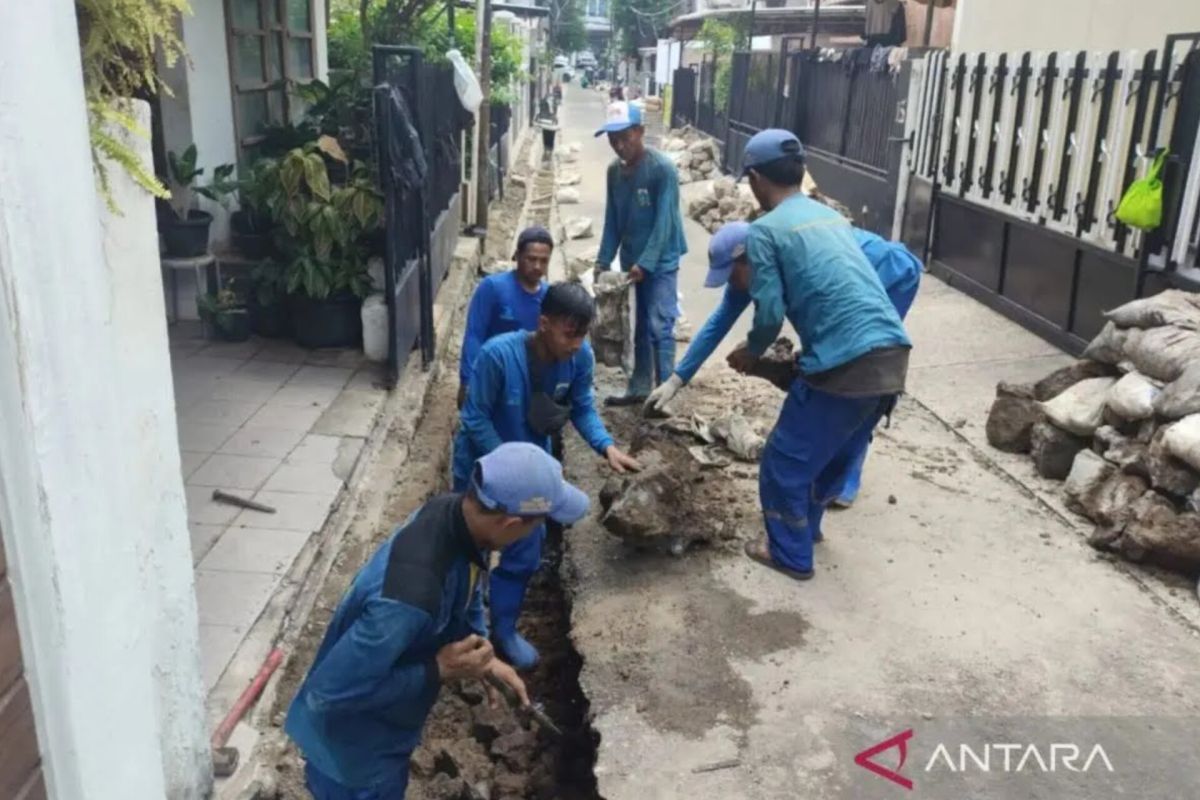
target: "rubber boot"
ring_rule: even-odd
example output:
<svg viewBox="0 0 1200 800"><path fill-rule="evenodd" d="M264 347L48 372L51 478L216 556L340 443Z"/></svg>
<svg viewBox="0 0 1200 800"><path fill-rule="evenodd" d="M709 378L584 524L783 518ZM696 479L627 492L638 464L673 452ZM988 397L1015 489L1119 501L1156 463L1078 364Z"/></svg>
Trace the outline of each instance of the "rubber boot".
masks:
<svg viewBox="0 0 1200 800"><path fill-rule="evenodd" d="M517 576L494 570L490 578L490 596L493 644L501 658L518 670L530 670L539 662L538 650L518 633L516 627L530 576Z"/></svg>

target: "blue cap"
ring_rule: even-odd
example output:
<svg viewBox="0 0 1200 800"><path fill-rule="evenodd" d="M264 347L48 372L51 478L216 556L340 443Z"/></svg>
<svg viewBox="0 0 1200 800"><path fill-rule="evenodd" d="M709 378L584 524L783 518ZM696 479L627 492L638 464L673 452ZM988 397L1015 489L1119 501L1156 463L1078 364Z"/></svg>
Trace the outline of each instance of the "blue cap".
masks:
<svg viewBox="0 0 1200 800"><path fill-rule="evenodd" d="M735 261L745 253L746 242L751 226L749 222L735 221L726 224L720 228L710 241L708 253L709 257L709 269L705 282L706 288L715 288L727 284Z"/></svg>
<svg viewBox="0 0 1200 800"><path fill-rule="evenodd" d="M607 108L605 125L596 132L596 137L609 133L616 133L638 125L642 125L642 113L640 107L633 103L622 101L618 101L610 104Z"/></svg>
<svg viewBox="0 0 1200 800"><path fill-rule="evenodd" d="M546 516L563 525L573 524L587 514L590 504L588 496L563 478L561 464L543 449L530 443L510 442L502 445L476 461L472 481L472 490L482 505L489 510L500 511L517 517L537 517Z"/></svg>
<svg viewBox="0 0 1200 800"><path fill-rule="evenodd" d="M754 135L746 144L743 154L743 175L748 174L751 168L756 168L770 162L786 157L791 157L803 160L805 156L804 148L797 137L789 131L782 129L766 129Z"/></svg>

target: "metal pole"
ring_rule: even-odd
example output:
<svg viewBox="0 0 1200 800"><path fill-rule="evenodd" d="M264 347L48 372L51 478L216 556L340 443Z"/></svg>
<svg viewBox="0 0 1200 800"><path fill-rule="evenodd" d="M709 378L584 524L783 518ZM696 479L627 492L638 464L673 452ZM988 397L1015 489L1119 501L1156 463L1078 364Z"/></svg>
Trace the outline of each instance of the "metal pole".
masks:
<svg viewBox="0 0 1200 800"><path fill-rule="evenodd" d="M457 44L455 22L455 8L456 0L447 0L447 8L450 44L452 49L457 49Z"/></svg>
<svg viewBox="0 0 1200 800"><path fill-rule="evenodd" d="M933 0L928 0L925 22L925 26L923 46L929 48L931 41L932 28L933 24L935 8Z"/></svg>
<svg viewBox="0 0 1200 800"><path fill-rule="evenodd" d="M747 44L746 48L747 52L752 52L753 48L753 44L755 21L756 14L757 0L752 0L751 4L747 38Z"/></svg>
<svg viewBox="0 0 1200 800"><path fill-rule="evenodd" d="M810 48L816 48L818 45L818 33L820 13L821 4L821 0L814 0L813 17L810 39Z"/></svg>
<svg viewBox="0 0 1200 800"><path fill-rule="evenodd" d="M491 21L491 0L478 0L477 11L477 39L476 43L479 69L479 80L483 98L477 117L476 142L476 207L475 224L479 230L486 230L488 222L490 167L490 72L491 62L490 43Z"/></svg>

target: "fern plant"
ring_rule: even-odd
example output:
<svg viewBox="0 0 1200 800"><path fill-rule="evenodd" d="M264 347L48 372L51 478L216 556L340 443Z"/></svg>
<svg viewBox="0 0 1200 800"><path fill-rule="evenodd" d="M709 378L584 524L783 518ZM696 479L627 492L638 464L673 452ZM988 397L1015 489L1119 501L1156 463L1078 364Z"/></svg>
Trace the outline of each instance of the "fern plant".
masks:
<svg viewBox="0 0 1200 800"><path fill-rule="evenodd" d="M160 92L170 95L170 88L158 77L155 54L160 51L168 68L187 55L175 27L178 17L191 11L187 0L75 0L85 94L89 118L89 129L94 169L103 195L110 208L116 211L109 184L106 161L110 161L124 169L137 184L156 197L169 197L167 189L116 131L123 130L130 135L145 138L149 134L139 126L129 103L130 98L146 99Z"/></svg>

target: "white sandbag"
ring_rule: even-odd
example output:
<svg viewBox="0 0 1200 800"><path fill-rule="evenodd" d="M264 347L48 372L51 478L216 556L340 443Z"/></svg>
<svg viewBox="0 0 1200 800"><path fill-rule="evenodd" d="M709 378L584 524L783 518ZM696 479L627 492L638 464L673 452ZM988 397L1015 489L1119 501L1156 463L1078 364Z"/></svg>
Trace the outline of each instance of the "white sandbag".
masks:
<svg viewBox="0 0 1200 800"><path fill-rule="evenodd" d="M472 113L477 111L483 100L482 90L475 74L458 49L453 49L445 53L454 70L454 85L460 101L466 110Z"/></svg>
<svg viewBox="0 0 1200 800"><path fill-rule="evenodd" d="M1191 363L1200 359L1200 332L1169 326L1149 329L1130 329L1124 343L1124 358L1132 363L1136 370L1146 376L1167 382L1176 380Z"/></svg>
<svg viewBox="0 0 1200 800"><path fill-rule="evenodd" d="M1049 401L1039 404L1046 416L1054 426L1079 436L1091 436L1103 423L1103 413L1108 392L1116 382L1115 378L1101 377L1081 381Z"/></svg>
<svg viewBox="0 0 1200 800"><path fill-rule="evenodd" d="M580 193L578 189L570 187L559 188L556 197L558 203L563 205L570 204L578 204L580 201Z"/></svg>
<svg viewBox="0 0 1200 800"><path fill-rule="evenodd" d="M565 221L565 230L567 238L574 240L588 238L594 236L593 221L590 217L575 217Z"/></svg>
<svg viewBox="0 0 1200 800"><path fill-rule="evenodd" d="M1194 414L1166 427L1163 436L1163 442L1168 452L1176 458L1186 463L1194 469L1200 470L1200 414Z"/></svg>
<svg viewBox="0 0 1200 800"><path fill-rule="evenodd" d="M1180 290L1169 290L1153 296L1132 301L1105 313L1105 317L1120 327L1149 329L1168 325L1193 330L1200 330L1200 296Z"/></svg>
<svg viewBox="0 0 1200 800"><path fill-rule="evenodd" d="M1154 404L1154 409L1157 414L1168 419L1179 419L1190 414L1200 413L1200 360L1189 365L1177 379L1166 386L1157 397Z"/></svg>
<svg viewBox="0 0 1200 800"><path fill-rule="evenodd" d="M1102 330L1089 344L1082 355L1083 358L1108 364L1115 365L1120 364L1124 359L1124 349L1129 332L1119 328L1112 322L1108 322Z"/></svg>
<svg viewBox="0 0 1200 800"><path fill-rule="evenodd" d="M1151 418L1155 412L1154 403L1161 390L1158 386L1137 372L1131 372L1118 380L1109 391L1106 401L1107 408L1126 420L1139 420Z"/></svg>

